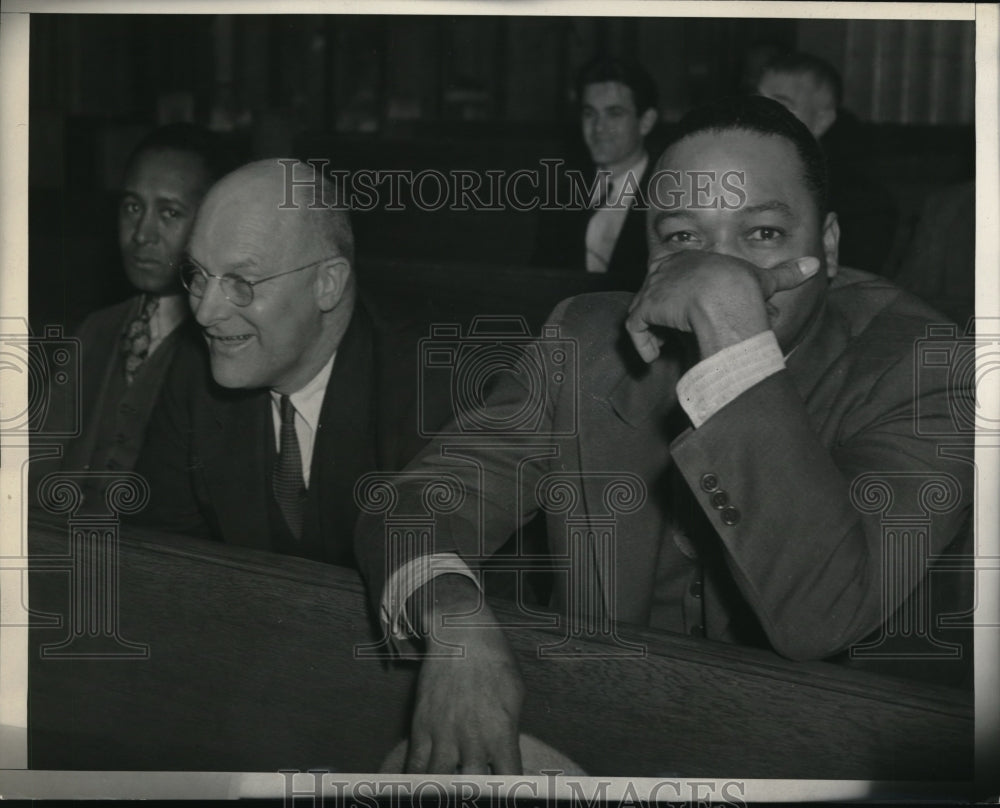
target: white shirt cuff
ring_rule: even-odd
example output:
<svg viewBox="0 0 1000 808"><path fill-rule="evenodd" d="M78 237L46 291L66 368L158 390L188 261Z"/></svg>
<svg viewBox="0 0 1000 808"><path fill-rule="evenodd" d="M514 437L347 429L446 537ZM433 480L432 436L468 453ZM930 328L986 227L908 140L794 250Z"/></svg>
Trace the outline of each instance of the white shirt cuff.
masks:
<svg viewBox="0 0 1000 808"><path fill-rule="evenodd" d="M680 403L696 429L717 412L744 392L785 367L783 356L773 331L768 330L726 348L700 362L681 377L676 388Z"/></svg>
<svg viewBox="0 0 1000 808"><path fill-rule="evenodd" d="M418 635L406 612L405 606L410 597L424 585L440 575L453 573L462 575L470 579L481 590L478 580L465 563L456 553L451 552L420 556L408 562L395 571L387 581L380 604L380 619L388 628L394 639L401 640Z"/></svg>

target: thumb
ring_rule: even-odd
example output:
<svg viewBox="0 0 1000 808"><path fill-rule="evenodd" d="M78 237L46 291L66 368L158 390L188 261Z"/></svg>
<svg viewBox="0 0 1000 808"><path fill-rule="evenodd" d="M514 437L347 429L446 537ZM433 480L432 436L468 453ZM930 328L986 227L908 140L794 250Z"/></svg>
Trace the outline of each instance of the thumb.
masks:
<svg viewBox="0 0 1000 808"><path fill-rule="evenodd" d="M759 269L757 273L764 298L767 299L777 292L794 288L802 284L816 274L820 267L820 260L812 255L795 259L789 260L770 268Z"/></svg>

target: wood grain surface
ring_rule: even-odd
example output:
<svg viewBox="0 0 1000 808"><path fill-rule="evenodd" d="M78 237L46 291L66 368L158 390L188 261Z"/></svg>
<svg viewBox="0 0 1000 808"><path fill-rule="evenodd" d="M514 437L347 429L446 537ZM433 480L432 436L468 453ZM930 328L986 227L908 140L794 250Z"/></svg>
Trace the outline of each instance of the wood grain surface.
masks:
<svg viewBox="0 0 1000 808"><path fill-rule="evenodd" d="M30 605L34 614L29 653L29 756L33 769L266 771L313 768L338 772L372 772L406 732L417 663L358 657L355 649L378 639L360 581L355 572L294 558L124 527L117 549L119 637L148 647L148 657L89 658L51 656L51 648L71 635L69 541L66 523L34 513L30 530ZM792 663L767 652L620 625L619 638L644 648L643 656L616 657L616 643L585 637L566 645L582 657L553 657L539 651L560 642L565 628L508 628L528 686L521 728L569 756L591 775L961 781L972 778L973 714L971 694L818 663ZM496 606L502 618L514 622L518 613L502 603ZM46 615L66 616L58 627Z"/></svg>

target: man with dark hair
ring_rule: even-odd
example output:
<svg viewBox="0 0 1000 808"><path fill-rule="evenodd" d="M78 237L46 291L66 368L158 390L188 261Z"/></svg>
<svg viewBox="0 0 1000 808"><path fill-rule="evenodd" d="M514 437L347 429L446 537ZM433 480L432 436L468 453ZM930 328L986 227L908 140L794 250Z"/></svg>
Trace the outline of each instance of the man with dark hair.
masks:
<svg viewBox="0 0 1000 808"><path fill-rule="evenodd" d="M181 346L136 469L150 483L150 503L137 519L165 530L353 567L352 529L358 512L353 490L361 476L378 469L399 469L423 446L415 418L417 379L416 340L375 320L358 295L354 271L354 241L347 212L338 206L337 187L314 165L288 160L258 160L225 176L208 192L198 216L180 273L203 344Z"/></svg>
<svg viewBox="0 0 1000 808"><path fill-rule="evenodd" d="M874 272L882 272L892 247L898 221L898 207L889 192L871 178L858 162L865 157L866 148L858 129L858 120L842 107L842 80L835 68L824 60L807 53L791 52L775 56L763 67L756 89L758 93L781 103L803 122L822 146L828 162L831 208L837 213L845 234L840 246L841 263Z"/></svg>
<svg viewBox="0 0 1000 808"><path fill-rule="evenodd" d="M143 442L149 417L157 400L165 375L183 335L188 313L179 280L178 265L203 195L224 169L224 156L213 134L197 125L181 123L156 128L139 142L127 161L118 210L119 245L125 273L136 293L124 301L89 314L76 333L81 343L81 409L84 423L80 434L65 445L62 466L64 470L116 471L133 469Z"/></svg>
<svg viewBox="0 0 1000 808"><path fill-rule="evenodd" d="M542 266L564 267L613 276L622 288L637 290L644 275L647 256L645 245L645 192L651 170L645 139L657 121L657 90L654 81L639 63L601 56L584 66L577 77L576 92L580 108L583 138L594 166L589 197L583 196L580 187L565 195L571 210L548 212L539 231L533 263Z"/></svg>
<svg viewBox="0 0 1000 808"><path fill-rule="evenodd" d="M537 342L534 350L551 362L572 343L580 354L580 372L556 375L541 394L539 424L529 441L481 440L444 451L446 439L438 438L406 469L400 483L399 512L414 508L420 480L436 473L458 481L467 501L438 523L433 547L387 546L381 519L363 517L356 540L374 562L363 571L391 636L402 639L411 625L420 638L464 647L461 657L428 656L423 663L411 737L410 766L417 771L517 770L516 730L523 693L516 662L472 575L457 562L490 554L517 523L545 510L551 553L572 558L593 575L574 593L572 575L556 575L552 605L570 620L598 626L617 620L724 642L763 647L796 660L831 658L873 633L911 594L918 578L905 576L915 559L883 548L882 513L868 506L867 479L886 487L899 514L935 510L926 529L932 555L954 545L972 505L971 464L939 455L936 435L949 433L952 395L942 375L930 379L915 368L915 346L939 316L915 298L870 274L839 267L837 216L827 209L822 154L807 128L778 103L748 95L695 109L681 122L657 166L648 221L650 271L639 294L588 294L560 303L548 323L561 339ZM540 392L513 373L494 390L477 422L494 424L524 408ZM922 509L921 487L943 479L953 496L947 507ZM632 493L615 506L607 486L618 480ZM574 501L544 493L553 482L577 493ZM477 621L444 624L444 615L472 613ZM613 535L606 528L609 509L616 510Z"/></svg>

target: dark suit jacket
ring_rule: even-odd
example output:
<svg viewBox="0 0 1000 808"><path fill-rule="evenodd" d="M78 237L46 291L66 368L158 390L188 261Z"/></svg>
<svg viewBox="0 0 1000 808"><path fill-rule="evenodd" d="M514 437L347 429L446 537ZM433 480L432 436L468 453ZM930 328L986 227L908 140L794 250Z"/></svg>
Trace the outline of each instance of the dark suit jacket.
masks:
<svg viewBox="0 0 1000 808"><path fill-rule="evenodd" d="M586 272L586 249L585 240L587 227L592 211L587 208L561 210L541 211L535 248L531 262L533 266L563 268ZM648 248L646 240L646 217L645 202L648 198L648 184L656 163L652 155L639 184L643 192L629 209L608 264L607 275L615 282L615 288L636 292L645 278L648 259Z"/></svg>
<svg viewBox="0 0 1000 808"><path fill-rule="evenodd" d="M552 553L571 558L574 545L581 547L600 577L574 608L589 601L615 619L744 644L764 644L790 658L820 658L835 654L872 632L912 589L912 580L883 595L886 553L883 525L885 518L909 517L928 534L928 552L938 553L954 542L971 504L971 463L937 456L938 441L917 433L950 431L949 388L943 374L916 371L915 348L936 314L915 298L868 274L846 269L832 283L824 309L781 371L751 388L694 431L679 412L674 386L686 367L682 349L670 342L652 365L642 363L622 328L631 296L619 293L587 295L562 302L551 317L562 339L539 344L544 366L558 362L569 341L579 358L579 371L551 376L539 405L540 421L519 449L508 439L505 451L482 439L443 453L440 439L430 444L407 470L453 473L470 493L463 506L436 519L433 549L475 557L491 553L517 524L544 508ZM385 546L381 519L366 515L359 523L357 542L367 553L365 572L375 599L383 591ZM511 378L490 397L490 424L521 414L534 391ZM554 606L565 612L570 601L566 574L555 575ZM921 486L938 479L953 501L934 506ZM420 489L415 482L401 495L399 511L412 507ZM875 473L890 492L884 502L879 482L859 475ZM890 572L902 577L906 562L896 559ZM406 560L406 551L394 546L395 559Z"/></svg>
<svg viewBox="0 0 1000 808"><path fill-rule="evenodd" d="M133 468L144 439L147 426L178 344L190 336L184 323L166 336L140 368L131 387L125 388L124 369L121 351L121 337L128 323L138 315L143 295L137 295L122 302L95 312L87 317L77 332L81 354L80 405L82 428L80 435L66 444L62 465L63 469L88 469L106 458L96 456L103 450L101 444L114 440L115 445L110 457L98 464L114 470L127 470ZM101 434L111 428L114 434Z"/></svg>
<svg viewBox="0 0 1000 808"><path fill-rule="evenodd" d="M37 504L38 484L50 472L94 472L93 476L78 478L88 507L104 508L104 491L116 473L133 469L144 441L151 416L178 345L194 336L189 323L183 323L166 336L138 370L132 385L126 386L121 348L121 337L127 325L139 312L142 296L136 295L121 302L94 312L87 317L73 336L79 341L79 377L72 377L68 384L53 386L45 431L31 441L38 449L30 467L30 497ZM45 437L49 430L69 436L60 438Z"/></svg>
<svg viewBox="0 0 1000 808"><path fill-rule="evenodd" d="M417 435L416 376L419 367L414 340L375 323L360 299L338 350L322 406L313 454L303 539L295 545L283 533L283 523L276 520L270 478L276 451L269 391L265 390L226 390L214 383L203 344L178 356L137 468L151 486L151 502L137 520L177 533L213 538L235 545L291 553L331 563L352 565L351 534L357 514L353 488L360 476L376 469L399 469L425 442Z"/></svg>

